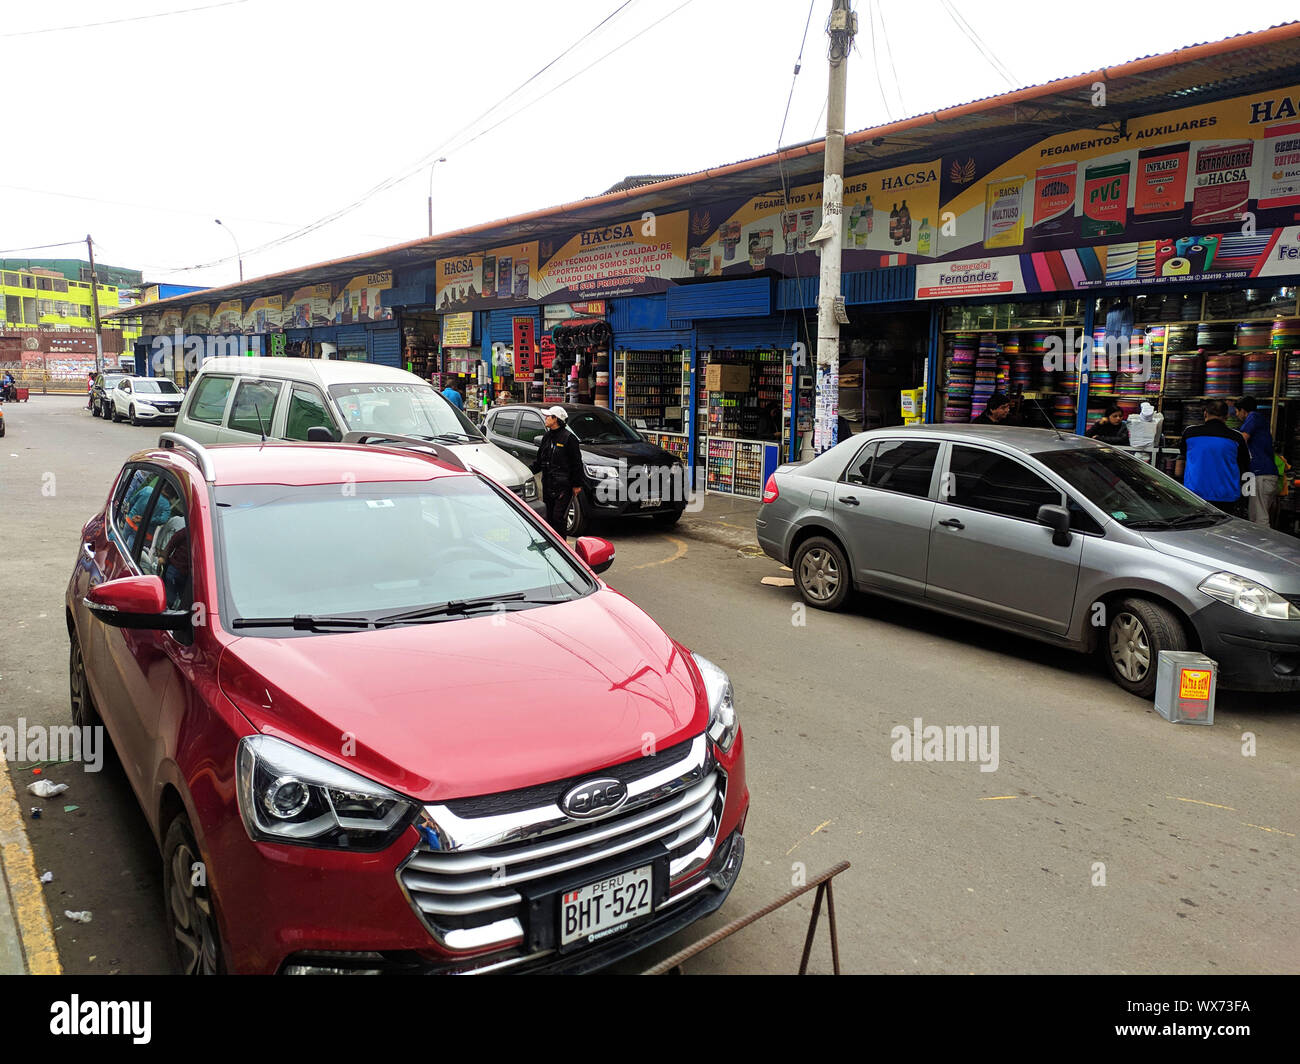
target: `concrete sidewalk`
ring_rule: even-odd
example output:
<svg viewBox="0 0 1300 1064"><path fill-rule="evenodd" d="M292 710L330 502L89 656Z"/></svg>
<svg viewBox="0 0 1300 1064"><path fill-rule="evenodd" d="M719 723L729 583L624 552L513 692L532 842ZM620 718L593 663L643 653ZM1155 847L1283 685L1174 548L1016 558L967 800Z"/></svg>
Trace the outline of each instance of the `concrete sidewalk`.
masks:
<svg viewBox="0 0 1300 1064"><path fill-rule="evenodd" d="M759 550L756 539L755 518L761 505L760 501L717 494L702 494L703 506L698 512L687 511L670 533L707 541L738 549Z"/></svg>
<svg viewBox="0 0 1300 1064"><path fill-rule="evenodd" d="M51 920L22 817L21 795L15 794L4 755L0 750L0 975L29 974L60 974L61 967L55 943Z"/></svg>

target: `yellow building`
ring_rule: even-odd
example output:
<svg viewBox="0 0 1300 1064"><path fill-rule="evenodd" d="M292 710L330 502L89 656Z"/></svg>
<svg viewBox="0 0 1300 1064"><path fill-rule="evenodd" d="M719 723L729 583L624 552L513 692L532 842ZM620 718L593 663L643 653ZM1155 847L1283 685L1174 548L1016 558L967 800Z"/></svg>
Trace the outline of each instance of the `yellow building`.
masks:
<svg viewBox="0 0 1300 1064"><path fill-rule="evenodd" d="M0 327L7 329L94 329L91 286L89 282L70 280L54 270L35 268L29 270L0 270ZM101 314L121 306L118 286L99 284L98 297Z"/></svg>

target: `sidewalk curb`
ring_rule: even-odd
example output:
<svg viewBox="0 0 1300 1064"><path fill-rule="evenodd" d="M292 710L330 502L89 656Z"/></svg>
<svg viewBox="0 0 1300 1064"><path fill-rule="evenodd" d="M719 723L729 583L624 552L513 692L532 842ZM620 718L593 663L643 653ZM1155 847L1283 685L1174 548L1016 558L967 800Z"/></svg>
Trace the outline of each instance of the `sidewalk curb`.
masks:
<svg viewBox="0 0 1300 1064"><path fill-rule="evenodd" d="M760 550L752 528L748 528L711 518L702 518L692 519L685 515L673 531L679 535L741 550L751 553Z"/></svg>
<svg viewBox="0 0 1300 1064"><path fill-rule="evenodd" d="M14 791L4 754L0 749L0 963L0 974L59 975L62 970L55 942L52 923L36 868L30 842L24 827L20 802ZM6 958L16 954L19 959L16 965Z"/></svg>

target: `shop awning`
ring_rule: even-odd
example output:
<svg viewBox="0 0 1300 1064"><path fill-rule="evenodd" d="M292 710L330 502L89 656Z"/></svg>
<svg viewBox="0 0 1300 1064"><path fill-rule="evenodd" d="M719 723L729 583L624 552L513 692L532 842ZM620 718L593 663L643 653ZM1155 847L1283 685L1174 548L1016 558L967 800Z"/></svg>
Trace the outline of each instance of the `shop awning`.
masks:
<svg viewBox="0 0 1300 1064"><path fill-rule="evenodd" d="M1270 29L1199 44L851 133L846 138L845 167L887 168L927 159L971 145L1077 130L1115 130L1131 118L1300 82L1300 22L1290 22ZM755 195L766 189L813 181L823 173L823 138L773 153L645 185L636 185L582 200L372 251L106 313L105 319L139 316L143 311L252 297L381 270L432 265L435 259L479 248L556 236L651 211L663 213L733 195ZM1106 88L1106 107L1091 105L1092 87L1100 81Z"/></svg>

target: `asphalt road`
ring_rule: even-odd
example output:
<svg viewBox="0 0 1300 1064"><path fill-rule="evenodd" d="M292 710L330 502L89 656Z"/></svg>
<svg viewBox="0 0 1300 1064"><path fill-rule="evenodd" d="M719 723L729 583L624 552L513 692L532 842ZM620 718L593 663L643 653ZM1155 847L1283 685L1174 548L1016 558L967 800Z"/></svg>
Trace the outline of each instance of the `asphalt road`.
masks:
<svg viewBox="0 0 1300 1064"><path fill-rule="evenodd" d="M1211 973L1295 971L1300 965L1300 708L1293 699L1220 694L1214 727L1173 726L1107 681L1092 660L878 600L860 600L845 614L802 613L779 565L754 553L633 525L607 529L619 552L607 578L678 638L731 672L745 735L752 802L745 867L729 901L716 916L623 967L632 971L783 895L802 871L808 877L844 858L853 866L835 882L841 956L847 972ZM103 503L111 478L129 452L154 441L158 430L103 423L71 399L39 398L5 408L10 433L0 444L0 722L66 723L68 706L62 598L84 519ZM67 972L155 972L167 966L158 854L127 784L111 761L102 773L48 769L72 788L27 823L40 868L56 876L46 890ZM697 957L690 972L793 972L797 966L811 903L810 894ZM996 772L972 762L895 761L892 729L920 717L925 725L982 725L999 729ZM814 948L812 971L830 970L825 927ZM89 926L68 922L64 909L93 911ZM20 790L35 777L19 766L12 772Z"/></svg>

